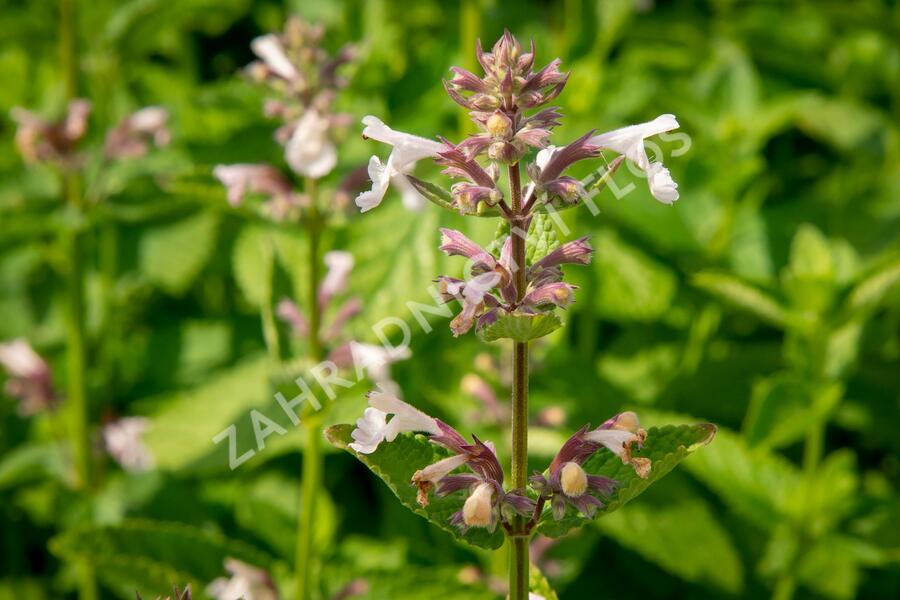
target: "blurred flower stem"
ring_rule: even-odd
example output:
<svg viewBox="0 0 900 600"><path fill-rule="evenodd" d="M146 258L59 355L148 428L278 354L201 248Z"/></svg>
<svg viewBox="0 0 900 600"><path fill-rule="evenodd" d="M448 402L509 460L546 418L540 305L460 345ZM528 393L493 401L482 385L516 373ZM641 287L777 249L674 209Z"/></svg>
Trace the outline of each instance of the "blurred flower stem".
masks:
<svg viewBox="0 0 900 600"><path fill-rule="evenodd" d="M514 342L513 357L512 430L512 450L511 485L513 490L526 490L527 482L528 386L528 359L529 351L528 342ZM520 173L519 164L515 163L508 166L508 171L511 200L511 208L514 218L511 225L513 263L515 267L514 274L517 292L517 302L522 302L526 289L526 241L527 221L516 221L515 217L523 214ZM509 573L510 600L526 600L528 596L529 570L529 533L525 531L526 524L524 518L516 516L511 536L512 548Z"/></svg>
<svg viewBox="0 0 900 600"><path fill-rule="evenodd" d="M62 177L62 191L66 202L73 215L72 223L65 235L64 245L69 259L67 301L68 309L66 335L67 351L67 398L75 474L75 486L83 490L90 486L90 443L88 427L88 411L85 378L86 357L84 327L83 237L81 232L84 206L81 187L81 179L77 173L65 171ZM72 102L78 95L78 72L76 40L75 0L61 0L59 36L60 66L64 83L66 99ZM95 600L98 596L93 570L87 562L78 565L79 597L83 600Z"/></svg>
<svg viewBox="0 0 900 600"><path fill-rule="evenodd" d="M304 447L301 480L301 493L298 520L295 575L295 600L308 600L314 588L313 550L314 530L318 491L321 486L322 472L322 461L320 421L316 415L308 413L304 420L307 432L306 443ZM321 307L318 296L319 277L320 229L321 225L318 207L317 184L315 178L305 178L305 188L309 204L306 221L309 240L308 302L309 306L308 351L313 364L323 360L320 332L321 324Z"/></svg>

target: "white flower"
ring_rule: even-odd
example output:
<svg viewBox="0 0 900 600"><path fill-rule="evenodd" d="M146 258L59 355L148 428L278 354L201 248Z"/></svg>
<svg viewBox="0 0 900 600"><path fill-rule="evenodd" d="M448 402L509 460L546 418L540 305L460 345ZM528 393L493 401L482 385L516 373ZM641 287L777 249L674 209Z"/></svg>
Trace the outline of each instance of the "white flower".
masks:
<svg viewBox="0 0 900 600"><path fill-rule="evenodd" d="M265 571L233 558L227 558L224 564L226 571L230 574L230 578L221 577L212 581L206 589L206 594L218 600L278 600L278 595L270 576Z"/></svg>
<svg viewBox="0 0 900 600"><path fill-rule="evenodd" d="M394 362L411 358L411 350L406 346L401 346L389 349L379 345L355 342L351 342L350 346L354 364L359 367L365 368L370 379L376 383L382 385L394 383L391 377L390 365Z"/></svg>
<svg viewBox="0 0 900 600"><path fill-rule="evenodd" d="M350 252L342 251L330 251L324 255L323 259L328 269L326 274L319 286L318 297L320 305L324 307L333 297L344 292L347 286L350 272L351 272L354 264L354 257Z"/></svg>
<svg viewBox="0 0 900 600"><path fill-rule="evenodd" d="M646 440L647 432L640 428L636 413L630 411L621 413L606 423L594 430L586 432L583 437L585 440L601 444L621 458L623 463L632 466L639 477L647 478L651 469L651 460L644 457L632 457L631 445L636 444L640 445Z"/></svg>
<svg viewBox="0 0 900 600"><path fill-rule="evenodd" d="M272 72L288 80L292 80L298 77L298 72L287 56L280 40L275 34L268 34L254 39L251 43L251 49L265 64Z"/></svg>
<svg viewBox="0 0 900 600"><path fill-rule="evenodd" d="M436 156L443 146L438 142L402 132L395 131L373 116L366 116L362 121L365 126L363 136L391 145L393 149L386 162L382 163L381 159L376 156L371 157L368 167L368 173L373 185L371 189L358 195L355 201L363 213L380 205L391 182L398 183L418 160ZM405 204L411 200L411 196L404 199Z"/></svg>
<svg viewBox="0 0 900 600"><path fill-rule="evenodd" d="M351 433L351 437L356 441L348 446L359 454L369 454L375 451L382 441L393 442L401 432L425 432L437 435L440 431L435 420L410 405L391 395L381 391L374 391L369 394L369 406L361 418L357 420L356 427ZM387 422L387 415L393 415L391 419Z"/></svg>
<svg viewBox="0 0 900 600"><path fill-rule="evenodd" d="M289 166L299 175L312 178L321 178L328 174L337 164L337 154L336 149L329 137L330 122L327 118L319 114L316 110L310 109L305 112L298 122L285 146L285 159Z"/></svg>
<svg viewBox="0 0 900 600"><path fill-rule="evenodd" d="M148 428L148 420L142 417L125 417L104 426L102 433L107 452L127 471L144 471L150 469L154 464L153 458L143 441L143 436Z"/></svg>
<svg viewBox="0 0 900 600"><path fill-rule="evenodd" d="M417 498L417 502L424 507L429 504L428 497L429 492L445 477L454 470L467 463L470 457L464 454L458 454L438 461L422 469L416 471L411 478L411 483L418 487Z"/></svg>
<svg viewBox="0 0 900 600"><path fill-rule="evenodd" d="M494 488L492 483L482 481L465 501L462 511L463 520L466 526L473 527L491 527L494 519L493 504L493 498Z"/></svg>
<svg viewBox="0 0 900 600"><path fill-rule="evenodd" d="M47 365L35 352L26 340L19 338L6 343L0 343L0 363L12 377L23 378L29 378L41 376L47 371Z"/></svg>
<svg viewBox="0 0 900 600"><path fill-rule="evenodd" d="M659 162L650 163L643 141L650 136L677 129L679 125L674 115L664 114L649 122L625 127L601 134L590 138L589 143L608 149L623 155L647 173L648 181L651 192L656 199L669 205L678 199L677 185L672 179L667 169Z"/></svg>
<svg viewBox="0 0 900 600"><path fill-rule="evenodd" d="M230 165L218 165L213 169L213 174L227 189L229 205L238 206L246 193L258 193L268 195L270 199L281 198L290 198L291 194L290 184L280 172L272 166L263 164L234 164Z"/></svg>

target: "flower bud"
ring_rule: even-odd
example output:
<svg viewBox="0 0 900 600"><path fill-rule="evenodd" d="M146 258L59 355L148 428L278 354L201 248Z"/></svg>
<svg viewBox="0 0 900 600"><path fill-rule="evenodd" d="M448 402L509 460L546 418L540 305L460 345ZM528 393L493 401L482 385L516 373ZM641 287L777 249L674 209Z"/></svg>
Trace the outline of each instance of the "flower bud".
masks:
<svg viewBox="0 0 900 600"><path fill-rule="evenodd" d="M560 485L564 494L569 497L578 497L584 494L587 489L588 483L587 475L581 466L573 462L566 462L563 466L560 472Z"/></svg>
<svg viewBox="0 0 900 600"><path fill-rule="evenodd" d="M494 490L492 484L485 482L481 482L475 489L466 501L463 507L463 520L465 524L470 527L488 527L492 524L493 518L493 504L492 499Z"/></svg>
<svg viewBox="0 0 900 600"><path fill-rule="evenodd" d="M511 136L512 130L512 121L506 114L499 110L496 110L487 120L486 127L491 136L498 139L507 139Z"/></svg>

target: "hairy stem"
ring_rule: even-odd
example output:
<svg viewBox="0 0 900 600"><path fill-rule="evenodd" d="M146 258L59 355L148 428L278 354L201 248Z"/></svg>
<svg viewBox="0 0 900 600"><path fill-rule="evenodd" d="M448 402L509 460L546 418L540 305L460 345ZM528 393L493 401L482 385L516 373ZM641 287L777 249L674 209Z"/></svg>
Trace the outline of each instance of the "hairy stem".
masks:
<svg viewBox="0 0 900 600"><path fill-rule="evenodd" d="M512 430L512 450L511 485L512 489L525 489L527 482L528 388L528 342L514 342L513 351ZM525 293L526 282L525 241L527 222L523 213L519 164L512 164L508 168L511 199L511 209L514 217L511 223L513 268L517 292L517 301L521 301ZM526 600L528 595L529 563L528 533L525 531L526 525L524 518L517 517L513 523L511 540L512 548L509 571L510 600Z"/></svg>
<svg viewBox="0 0 900 600"><path fill-rule="evenodd" d="M304 420L307 431L306 444L303 451L300 509L298 521L295 574L295 600L306 600L311 599L314 586L314 558L313 545L318 492L322 484L323 460L321 446L320 421L315 416L309 415ZM304 183L310 204L306 222L309 239L308 292L309 322L308 345L309 356L316 364L324 358L320 338L321 318L321 308L318 298L318 288L320 276L320 219L317 196L316 181L310 178Z"/></svg>

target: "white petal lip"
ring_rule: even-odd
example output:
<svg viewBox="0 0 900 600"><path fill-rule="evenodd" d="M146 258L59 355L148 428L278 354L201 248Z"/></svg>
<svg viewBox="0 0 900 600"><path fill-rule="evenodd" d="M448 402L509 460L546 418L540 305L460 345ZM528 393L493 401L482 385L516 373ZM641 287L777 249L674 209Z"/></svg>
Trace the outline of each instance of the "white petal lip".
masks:
<svg viewBox="0 0 900 600"><path fill-rule="evenodd" d="M373 407L368 407L364 412L363 416L357 420L356 427L351 433L351 436L355 441L348 446L359 454L370 454L376 450L378 446L384 439L385 431L387 427L387 413Z"/></svg>
<svg viewBox="0 0 900 600"><path fill-rule="evenodd" d="M419 481L429 481L436 484L442 479L455 469L461 466L467 462L469 457L464 454L460 454L445 458L422 469L417 473Z"/></svg>
<svg viewBox="0 0 900 600"><path fill-rule="evenodd" d="M273 34L268 34L254 39L251 43L251 49L273 72L286 79L295 79L298 75L297 70L287 57L281 42L277 36Z"/></svg>
<svg viewBox="0 0 900 600"><path fill-rule="evenodd" d="M584 434L584 439L593 442L601 444L614 453L621 456L623 452L625 443L635 437L635 434L627 430L615 429L608 429L606 430L596 430L590 431Z"/></svg>
<svg viewBox="0 0 900 600"><path fill-rule="evenodd" d="M592 137L589 142L602 148L611 150L623 155L647 173L648 183L652 195L659 201L666 204L671 204L678 199L677 185L672 178L668 170L659 162L650 163L644 144L646 138L679 128L679 123L673 114L664 114L649 122L625 127L608 132Z"/></svg>
<svg viewBox="0 0 900 600"><path fill-rule="evenodd" d="M322 281L319 288L319 298L329 299L338 294L342 293L346 289L350 272L351 272L354 264L354 257L350 252L334 250L329 252L324 255L323 260L328 268L326 275Z"/></svg>
<svg viewBox="0 0 900 600"><path fill-rule="evenodd" d="M435 156L443 147L441 143L414 135L393 130L376 117L370 115L363 118L364 129L362 136L394 146L388 159L384 164L376 155L371 158L369 164L369 176L373 184L371 189L358 195L355 202L363 213L379 205L383 199L391 182L400 185L404 196L404 205L421 204L421 200L417 198L418 194L405 180L400 183L404 173L409 172L416 161Z"/></svg>

